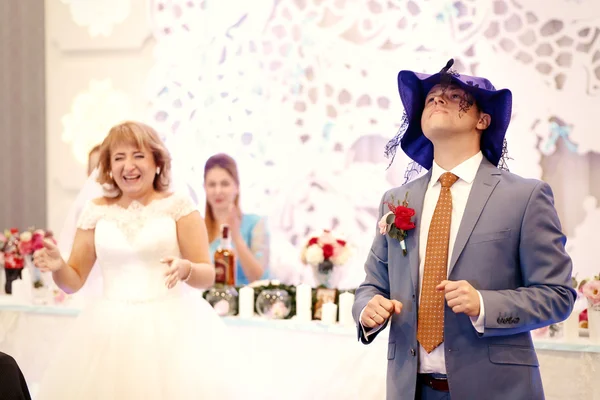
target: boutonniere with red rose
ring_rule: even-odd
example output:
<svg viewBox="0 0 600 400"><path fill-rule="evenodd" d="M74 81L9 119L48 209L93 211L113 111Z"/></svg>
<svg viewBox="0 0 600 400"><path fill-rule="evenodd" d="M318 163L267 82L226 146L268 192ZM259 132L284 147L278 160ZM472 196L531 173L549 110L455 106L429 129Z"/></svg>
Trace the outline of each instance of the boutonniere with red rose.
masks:
<svg viewBox="0 0 600 400"><path fill-rule="evenodd" d="M407 231L414 229L416 225L410 220L415 214L415 210L408 207L408 191L403 202L395 201L394 197L392 196L391 202L384 202L388 206L389 212L383 215L378 224L381 234L388 234L390 237L399 241L404 255L405 257L407 255L407 251L405 241L407 235Z"/></svg>

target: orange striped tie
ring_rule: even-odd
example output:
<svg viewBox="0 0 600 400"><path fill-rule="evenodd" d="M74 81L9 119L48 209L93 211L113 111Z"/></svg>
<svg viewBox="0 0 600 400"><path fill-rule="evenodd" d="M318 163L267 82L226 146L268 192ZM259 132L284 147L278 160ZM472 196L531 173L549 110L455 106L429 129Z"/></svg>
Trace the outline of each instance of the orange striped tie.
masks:
<svg viewBox="0 0 600 400"><path fill-rule="evenodd" d="M447 278L448 249L452 210L452 199L450 188L459 178L455 175L447 171L439 179L442 186L438 200L430 225L427 240L422 287L418 312L418 321L417 338L422 347L429 353L443 342L444 314L444 292L434 289L437 285Z"/></svg>

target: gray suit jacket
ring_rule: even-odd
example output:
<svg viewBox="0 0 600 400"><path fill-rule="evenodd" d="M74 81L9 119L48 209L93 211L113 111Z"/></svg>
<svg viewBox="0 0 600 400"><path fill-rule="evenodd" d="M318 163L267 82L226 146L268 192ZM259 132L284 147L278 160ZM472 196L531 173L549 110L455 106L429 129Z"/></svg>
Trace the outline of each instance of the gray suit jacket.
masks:
<svg viewBox="0 0 600 400"><path fill-rule="evenodd" d="M481 293L485 308L484 334L478 334L467 315L455 313L446 305L444 330L445 360L451 396L456 399L519 400L544 399L538 362L530 334L531 330L564 320L572 311L576 293L571 287L572 262L564 247L566 243L554 205L551 188L544 182L523 178L497 168L484 158L476 175L456 239L449 270L449 280L466 280ZM365 265L366 278L356 292L353 315L358 325L358 339L367 344L377 337L377 332L365 339L359 323L360 312L375 294L403 302L402 313L391 318L388 350L387 399L414 400L418 365L418 344L416 338L419 278L419 239L420 217L430 173L419 179L389 191L382 198L380 217L388 210L382 201L390 201L392 195L401 200L408 191L408 206L415 209L415 229L409 232L406 241L408 254L404 257L398 241L377 232Z"/></svg>

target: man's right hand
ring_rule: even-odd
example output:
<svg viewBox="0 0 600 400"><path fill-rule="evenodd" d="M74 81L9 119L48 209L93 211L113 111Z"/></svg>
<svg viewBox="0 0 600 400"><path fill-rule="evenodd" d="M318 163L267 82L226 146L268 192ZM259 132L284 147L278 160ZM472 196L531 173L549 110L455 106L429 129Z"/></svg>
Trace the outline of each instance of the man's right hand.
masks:
<svg viewBox="0 0 600 400"><path fill-rule="evenodd" d="M361 316L361 323L364 327L371 328L381 325L393 314L391 313L399 314L403 307L402 303L396 300L389 300L380 295L375 295L367 304Z"/></svg>

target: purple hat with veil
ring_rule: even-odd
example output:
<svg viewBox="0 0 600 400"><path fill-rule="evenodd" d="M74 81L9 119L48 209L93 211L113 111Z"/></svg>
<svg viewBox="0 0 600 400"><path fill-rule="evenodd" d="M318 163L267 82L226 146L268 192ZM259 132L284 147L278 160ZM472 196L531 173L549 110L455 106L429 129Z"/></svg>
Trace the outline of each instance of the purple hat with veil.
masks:
<svg viewBox="0 0 600 400"><path fill-rule="evenodd" d="M471 95L460 102L460 109L465 112L472 106L474 101L481 110L491 116L490 126L481 134L481 150L484 156L492 163L500 168L506 169L505 159L506 147L505 135L510 122L512 110L512 93L507 89L496 90L488 79L473 76L461 75L450 69L454 62L452 58L441 71L435 74L427 74L404 70L400 71L397 78L399 94L404 107L404 113L401 126L396 136L386 144L385 155L393 159L398 145L416 163L422 168L430 169L433 163L433 144L423 133L421 126L421 117L428 92L436 85L440 84L443 86L456 85Z"/></svg>

